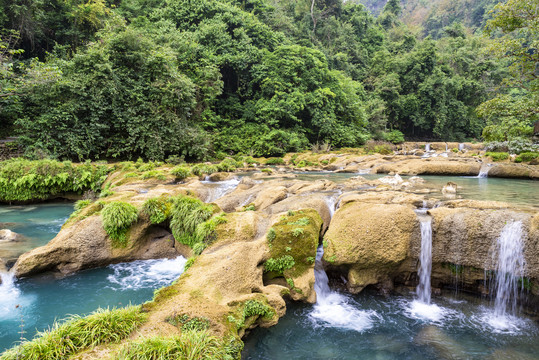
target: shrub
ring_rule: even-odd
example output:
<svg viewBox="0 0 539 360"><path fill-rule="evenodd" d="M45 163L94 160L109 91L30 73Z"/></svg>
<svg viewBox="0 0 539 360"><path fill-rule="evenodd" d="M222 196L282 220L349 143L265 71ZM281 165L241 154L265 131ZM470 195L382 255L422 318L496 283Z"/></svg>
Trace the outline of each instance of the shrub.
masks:
<svg viewBox="0 0 539 360"><path fill-rule="evenodd" d="M50 330L39 332L32 341L25 342L14 348L7 351L1 356L2 360L26 359L31 360L59 360L68 359L71 355L84 349L106 343L117 342L129 336L131 332L143 323L146 318L146 314L140 311L140 306L132 306L127 308L110 310L99 309L87 317L72 316L63 324L55 323Z"/></svg>
<svg viewBox="0 0 539 360"><path fill-rule="evenodd" d="M174 199L171 212L172 216L170 226L175 239L181 243L192 247L197 241L195 234L198 225L209 219L213 213L213 206L206 204L199 200L191 197L181 195Z"/></svg>
<svg viewBox="0 0 539 360"><path fill-rule="evenodd" d="M189 167L185 166L176 166L171 170L171 174L174 175L177 181L181 181L185 179L191 175L191 170Z"/></svg>
<svg viewBox="0 0 539 360"><path fill-rule="evenodd" d="M270 158L265 161L266 166L267 165L283 165L284 163L284 159L282 158Z"/></svg>
<svg viewBox="0 0 539 360"><path fill-rule="evenodd" d="M232 360L238 357L239 353L232 351L238 351L238 347L229 347L228 344L204 331L184 331L181 335L168 338L158 336L130 342L116 355L115 360L128 360L171 359L194 360L202 359L209 360Z"/></svg>
<svg viewBox="0 0 539 360"><path fill-rule="evenodd" d="M234 159L230 158L226 158L217 165L217 169L218 171L227 172L231 172L235 171L238 166L237 167L237 163Z"/></svg>
<svg viewBox="0 0 539 360"><path fill-rule="evenodd" d="M265 272L275 272L281 274L286 270L292 268L295 264L294 258L289 255L285 255L276 259L272 258L268 259L265 264L264 269Z"/></svg>
<svg viewBox="0 0 539 360"><path fill-rule="evenodd" d="M0 162L0 201L24 201L45 199L50 196L65 193L74 192L80 194L89 190L98 191L105 180L109 171L108 166L102 164L96 165L87 162L79 165L75 165L68 161L62 162L54 160L40 160L34 161L18 158Z"/></svg>
<svg viewBox="0 0 539 360"><path fill-rule="evenodd" d="M145 201L142 207L141 212L145 213L149 217L151 224L159 224L164 222L170 216L171 206L171 200L164 197L155 197L157 198L152 198Z"/></svg>
<svg viewBox="0 0 539 360"><path fill-rule="evenodd" d="M365 150L369 153L379 153L383 155L388 155L393 153L393 146L391 143L383 141L368 141L365 146Z"/></svg>
<svg viewBox="0 0 539 360"><path fill-rule="evenodd" d="M127 244L127 232L132 224L137 221L138 217L137 209L131 204L119 201L115 201L105 205L101 213L103 221L103 225L106 232L113 241L113 245L120 247L125 247Z"/></svg>
<svg viewBox="0 0 539 360"><path fill-rule="evenodd" d="M217 238L216 229L217 225L226 223L225 213L222 213L218 215L211 218L204 222L197 225L195 232L195 243L203 243L207 246L212 244Z"/></svg>
<svg viewBox="0 0 539 360"><path fill-rule="evenodd" d="M195 164L191 169L192 174L200 177L206 175L210 175L218 171L217 167L215 165L203 164Z"/></svg>
<svg viewBox="0 0 539 360"><path fill-rule="evenodd" d="M491 157L494 162L506 160L509 158L509 154L505 152L487 152L485 155L489 157Z"/></svg>
<svg viewBox="0 0 539 360"><path fill-rule="evenodd" d="M528 162L533 160L539 158L539 153L535 152L525 152L523 153L522 153L515 158L515 162L518 163L524 162Z"/></svg>
<svg viewBox="0 0 539 360"><path fill-rule="evenodd" d="M174 165L179 165L185 163L184 156L175 155L171 155L166 159L166 163Z"/></svg>
<svg viewBox="0 0 539 360"><path fill-rule="evenodd" d="M389 132L384 134L384 140L385 140L394 144L399 144L404 142L405 141L404 134L398 130L393 130Z"/></svg>

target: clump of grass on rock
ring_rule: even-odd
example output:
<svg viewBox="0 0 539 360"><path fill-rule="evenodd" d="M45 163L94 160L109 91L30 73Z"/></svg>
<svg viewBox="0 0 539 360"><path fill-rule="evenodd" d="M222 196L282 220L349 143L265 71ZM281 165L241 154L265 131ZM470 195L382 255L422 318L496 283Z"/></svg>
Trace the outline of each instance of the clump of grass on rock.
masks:
<svg viewBox="0 0 539 360"><path fill-rule="evenodd" d="M50 330L39 332L33 340L22 344L5 352L0 358L2 360L16 360L20 359L31 360L59 360L68 359L72 355L84 349L107 343L116 343L125 338L145 321L147 315L141 311L139 305L120 309L107 310L101 309L86 317L73 316L66 322L62 324L55 323Z"/></svg>
<svg viewBox="0 0 539 360"><path fill-rule="evenodd" d="M113 245L117 247L126 247L128 239L127 233L132 224L136 222L138 218L138 210L131 204L119 201L114 201L105 205L101 213L103 222L104 229L113 241Z"/></svg>

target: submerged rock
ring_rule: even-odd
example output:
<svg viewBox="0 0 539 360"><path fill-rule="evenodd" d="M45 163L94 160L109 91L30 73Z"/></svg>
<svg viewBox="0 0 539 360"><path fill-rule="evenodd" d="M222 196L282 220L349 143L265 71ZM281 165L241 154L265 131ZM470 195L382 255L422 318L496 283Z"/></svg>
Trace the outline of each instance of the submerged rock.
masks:
<svg viewBox="0 0 539 360"><path fill-rule="evenodd" d="M455 360L462 360L471 359L470 354L467 354L463 347L454 339L448 335L440 328L433 325L427 325L418 334L414 340L415 343L433 348L440 359Z"/></svg>

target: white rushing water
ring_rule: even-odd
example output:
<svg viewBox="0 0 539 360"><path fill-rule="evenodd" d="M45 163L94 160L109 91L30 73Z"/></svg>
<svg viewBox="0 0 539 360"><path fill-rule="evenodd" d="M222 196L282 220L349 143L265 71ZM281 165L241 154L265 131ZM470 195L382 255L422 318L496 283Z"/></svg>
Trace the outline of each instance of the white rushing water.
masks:
<svg viewBox="0 0 539 360"><path fill-rule="evenodd" d="M426 144L425 147L425 151L428 152L431 150L431 145L430 144Z"/></svg>
<svg viewBox="0 0 539 360"><path fill-rule="evenodd" d="M234 177L233 179L216 182L205 180L201 182L211 187L210 193L205 202L209 203L213 202L236 189L240 182L240 179Z"/></svg>
<svg viewBox="0 0 539 360"><path fill-rule="evenodd" d="M33 301L33 296L26 296L22 295L15 281L15 277L12 273L0 272L0 278L2 282L0 285L0 321L2 321L17 318L19 315L16 310L16 309L25 307Z"/></svg>
<svg viewBox="0 0 539 360"><path fill-rule="evenodd" d="M420 267L418 273L419 279L419 283L416 289L416 293L417 299L413 301L409 304L408 312L412 317L435 322L442 320L447 313L447 310L431 303L431 283L432 261L432 220L430 216L420 216L421 241L420 262Z"/></svg>
<svg viewBox="0 0 539 360"><path fill-rule="evenodd" d="M367 330L373 327L376 320L381 318L374 310L363 310L359 309L357 304L352 304L348 297L333 291L329 287L329 281L321 261L323 254L323 247L319 247L317 254L315 265L315 283L314 287L317 295L317 301L312 311L309 316L317 326L332 327L353 330L360 332Z"/></svg>
<svg viewBox="0 0 539 360"><path fill-rule="evenodd" d="M140 260L128 263L115 264L108 266L115 272L106 278L111 284L111 289L123 291L131 289L136 290L144 288L154 288L168 285L179 277L183 273L186 261L187 260L182 256L172 259Z"/></svg>
<svg viewBox="0 0 539 360"><path fill-rule="evenodd" d="M498 316L505 316L509 310L511 315L516 315L517 298L519 290L518 279L523 277L525 264L524 260L522 235L523 235L522 221L513 221L505 225L497 241L497 254L496 283L495 314Z"/></svg>
<svg viewBox="0 0 539 360"><path fill-rule="evenodd" d="M420 268L418 272L419 278L419 284L416 289L417 296L420 301L426 304L430 304L431 300L431 280L430 282L432 267L432 234L431 217L422 217L420 222L421 232L421 241L420 264Z"/></svg>
<svg viewBox="0 0 539 360"><path fill-rule="evenodd" d="M486 178L488 177L488 173L490 169L491 164L482 164L481 169L480 167L479 175L478 173L477 178Z"/></svg>

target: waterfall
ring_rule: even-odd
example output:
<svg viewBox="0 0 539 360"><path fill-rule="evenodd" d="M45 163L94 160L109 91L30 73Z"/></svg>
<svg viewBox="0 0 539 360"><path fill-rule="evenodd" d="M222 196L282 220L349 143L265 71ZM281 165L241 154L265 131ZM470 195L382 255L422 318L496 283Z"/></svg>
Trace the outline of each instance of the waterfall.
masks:
<svg viewBox="0 0 539 360"><path fill-rule="evenodd" d="M15 316L15 309L18 303L19 299L20 291L15 284L15 276L11 273L7 272L0 272L0 277L1 281L0 286L0 320L5 320L11 318Z"/></svg>
<svg viewBox="0 0 539 360"><path fill-rule="evenodd" d="M515 315L516 311L518 292L518 279L522 277L524 272L525 264L523 253L523 229L521 221L511 221L504 226L498 239L497 238L496 251L492 256L497 258L495 292L495 317L506 317L508 310L510 315Z"/></svg>
<svg viewBox="0 0 539 360"><path fill-rule="evenodd" d="M211 189L210 193L208 197L205 202L210 203L215 201L231 192L236 189L239 184L240 180L237 178L233 178L233 179L216 182L206 180L202 181L203 184L208 185Z"/></svg>
<svg viewBox="0 0 539 360"><path fill-rule="evenodd" d="M335 194L327 197L326 199L326 203L328 207L330 218L332 219L337 207L338 203L338 199L342 192L340 191Z"/></svg>
<svg viewBox="0 0 539 360"><path fill-rule="evenodd" d="M464 149L464 145L465 147L464 143L459 143L458 145L458 149L459 151L463 151Z"/></svg>
<svg viewBox="0 0 539 360"><path fill-rule="evenodd" d="M358 304L353 303L349 297L330 290L328 277L323 267L322 258L324 251L322 245L318 249L315 264L315 281L314 288L317 296L317 300L312 311L309 315L315 326L333 327L354 330L360 332L372 328L376 318L380 318L376 312L372 310L361 310Z"/></svg>
<svg viewBox="0 0 539 360"><path fill-rule="evenodd" d="M478 178L486 178L488 177L488 173L490 169L490 164L482 164L480 171L477 177Z"/></svg>
<svg viewBox="0 0 539 360"><path fill-rule="evenodd" d="M431 217L426 217L421 219L420 223L421 231L421 243L420 264L420 268L418 273L420 282L416 290L417 297L420 301L426 304L430 304L431 300L431 280L430 282L432 266L432 236Z"/></svg>
<svg viewBox="0 0 539 360"><path fill-rule="evenodd" d="M432 149L429 148L431 147L430 143L429 143L425 145L425 151L428 152Z"/></svg>

